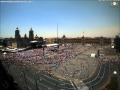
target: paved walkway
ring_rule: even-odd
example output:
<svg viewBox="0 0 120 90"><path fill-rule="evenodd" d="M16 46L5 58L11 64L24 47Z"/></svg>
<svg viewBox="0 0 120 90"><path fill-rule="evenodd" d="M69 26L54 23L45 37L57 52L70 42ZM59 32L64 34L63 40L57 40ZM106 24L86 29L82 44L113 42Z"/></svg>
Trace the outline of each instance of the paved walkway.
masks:
<svg viewBox="0 0 120 90"><path fill-rule="evenodd" d="M77 87L78 90L89 90L89 88L84 84L82 80L81 81L77 80L74 81L74 82Z"/></svg>

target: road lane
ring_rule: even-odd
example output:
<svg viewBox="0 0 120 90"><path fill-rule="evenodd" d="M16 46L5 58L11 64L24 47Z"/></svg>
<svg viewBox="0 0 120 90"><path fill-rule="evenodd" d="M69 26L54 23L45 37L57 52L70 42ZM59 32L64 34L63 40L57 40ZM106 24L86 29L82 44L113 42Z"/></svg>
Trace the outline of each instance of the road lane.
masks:
<svg viewBox="0 0 120 90"><path fill-rule="evenodd" d="M88 80L83 80L83 81L85 84L86 85L89 87L90 83L94 82L96 79L100 79L98 77L103 73L100 71L104 70L104 68L105 64L103 63L102 62L98 68L98 71L97 69L93 76L87 79Z"/></svg>

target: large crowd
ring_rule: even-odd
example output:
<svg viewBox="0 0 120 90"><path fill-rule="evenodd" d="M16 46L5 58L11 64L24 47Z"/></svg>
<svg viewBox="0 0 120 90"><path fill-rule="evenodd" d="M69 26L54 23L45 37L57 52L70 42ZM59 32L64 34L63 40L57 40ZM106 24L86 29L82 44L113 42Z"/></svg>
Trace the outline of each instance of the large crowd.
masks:
<svg viewBox="0 0 120 90"><path fill-rule="evenodd" d="M6 58L6 60L12 63L16 64L17 69L18 68L21 68L21 66L25 66L34 67L34 68L39 70L44 71L51 73L52 72L57 72L55 73L59 72L65 75L66 74L70 74L71 72L74 77L76 73L80 71L80 69L80 68L84 68L81 71L86 70L89 68L88 63L91 63L87 61L86 62L86 58L90 59L88 58L91 56L83 52L89 52L90 48L94 48L92 47L84 47L81 45L76 45L78 44L73 45L69 44L65 46L61 46L58 48L54 48L54 51L52 46L52 49L51 47L47 47L43 49L44 48L32 49L23 51L14 53L7 53ZM74 60L72 61L70 60L77 58L75 57L79 55L81 55L78 59L82 60L81 61L81 63L79 60L75 61ZM73 65L75 67L72 67ZM71 67L69 67L70 65ZM81 67L79 67L80 65Z"/></svg>
<svg viewBox="0 0 120 90"><path fill-rule="evenodd" d="M79 54L78 48L80 48L79 46L75 48L70 45L66 46L62 46L58 48L60 49L57 51L52 51L50 47L49 49L49 47L44 49L44 52L42 48L36 49L32 49L24 51L13 53L7 53L6 58L8 60L12 62L17 62L18 64L25 65L39 64L43 65L44 64L51 64L51 67L49 68L62 64L60 63L65 62L70 59L73 58L78 54Z"/></svg>

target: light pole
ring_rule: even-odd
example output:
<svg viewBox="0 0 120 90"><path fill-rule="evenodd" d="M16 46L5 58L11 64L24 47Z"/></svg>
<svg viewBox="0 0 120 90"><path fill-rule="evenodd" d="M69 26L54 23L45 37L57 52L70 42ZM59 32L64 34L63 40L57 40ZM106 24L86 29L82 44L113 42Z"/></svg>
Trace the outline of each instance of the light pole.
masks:
<svg viewBox="0 0 120 90"><path fill-rule="evenodd" d="M57 42L59 45L58 38L58 23L57 26Z"/></svg>
<svg viewBox="0 0 120 90"><path fill-rule="evenodd" d="M84 38L85 40L84 35L84 31L83 34L83 46L84 44Z"/></svg>

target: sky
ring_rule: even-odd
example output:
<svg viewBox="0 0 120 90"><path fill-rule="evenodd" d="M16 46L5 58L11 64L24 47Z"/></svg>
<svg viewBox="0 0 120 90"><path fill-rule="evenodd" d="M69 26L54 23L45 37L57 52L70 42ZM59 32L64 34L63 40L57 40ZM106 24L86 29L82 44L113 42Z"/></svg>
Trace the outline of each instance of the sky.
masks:
<svg viewBox="0 0 120 90"><path fill-rule="evenodd" d="M87 37L101 37L99 36L108 37L115 37L120 31L120 0L116 0L113 6L113 1L111 0L0 0L0 37L15 37L15 31L17 27L19 28L21 37L25 37L24 36L26 33L28 37L30 28L32 28L34 32L34 37L37 33L37 36L45 38L56 37L57 35L57 24L58 26L58 37L62 37L64 35L69 38L82 37L84 31L84 36Z"/></svg>

